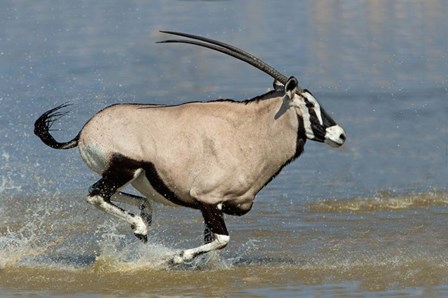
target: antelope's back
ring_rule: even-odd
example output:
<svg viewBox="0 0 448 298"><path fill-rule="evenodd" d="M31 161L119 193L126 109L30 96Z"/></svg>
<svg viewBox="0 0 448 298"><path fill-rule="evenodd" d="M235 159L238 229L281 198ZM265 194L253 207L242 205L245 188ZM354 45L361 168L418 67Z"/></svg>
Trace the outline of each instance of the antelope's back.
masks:
<svg viewBox="0 0 448 298"><path fill-rule="evenodd" d="M239 126L245 126L243 104L228 102L210 102L206 103L192 103L175 106L143 105L139 104L120 104L111 106L101 111L89 120L80 133L79 147L82 157L94 171L101 173L107 168L108 162L113 154L120 154L137 161L149 161L161 168L181 170L180 166L186 167L205 159L211 162L226 152L221 148L231 148L239 145L239 138L235 134ZM240 138L247 140L247 135ZM94 165L91 160L95 160Z"/></svg>

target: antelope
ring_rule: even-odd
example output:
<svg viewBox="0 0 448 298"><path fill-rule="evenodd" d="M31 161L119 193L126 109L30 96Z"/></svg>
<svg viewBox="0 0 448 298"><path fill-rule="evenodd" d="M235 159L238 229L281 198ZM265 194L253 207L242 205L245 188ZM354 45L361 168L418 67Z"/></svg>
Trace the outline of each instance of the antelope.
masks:
<svg viewBox="0 0 448 298"><path fill-rule="evenodd" d="M242 216L251 210L256 194L265 186L288 164L302 154L307 139L338 147L344 143L346 138L343 128L336 123L308 90L302 89L294 75L288 78L255 56L228 44L200 36L170 31L159 31L163 33L178 36L183 38L160 41L159 43L181 43L195 45L224 53L249 64L274 78L274 89L262 95L244 101L218 100L203 102L192 102L176 105L134 104L114 104L100 111L90 119L72 140L65 142L57 142L49 132L53 124L68 112L60 111L69 104L62 104L42 114L35 122L34 132L47 146L57 149L69 149L77 146L83 160L90 168L102 177L89 188L86 201L101 210L129 223L136 237L147 243L148 228L152 220L152 201L175 206L182 206L200 210L204 220L204 244L194 248L177 251L170 259L170 263L177 264L193 260L196 256L226 247L230 239L223 215ZM139 208L140 214L134 214L119 207L116 203L130 204ZM138 196L119 191L129 183L144 196Z"/></svg>

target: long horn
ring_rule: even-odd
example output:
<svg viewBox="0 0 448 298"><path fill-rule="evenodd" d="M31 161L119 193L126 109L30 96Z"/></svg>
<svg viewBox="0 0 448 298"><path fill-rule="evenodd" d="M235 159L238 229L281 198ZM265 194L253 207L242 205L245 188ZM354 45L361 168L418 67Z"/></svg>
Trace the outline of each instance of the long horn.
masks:
<svg viewBox="0 0 448 298"><path fill-rule="evenodd" d="M207 38L190 34L170 31L159 31L162 33L170 34L198 40L203 41L201 42L183 39L167 40L157 42L160 43L180 43L191 44L207 48L224 53L247 63L266 73L283 84L286 84L288 78L266 63L253 55L238 48L228 44L222 42Z"/></svg>

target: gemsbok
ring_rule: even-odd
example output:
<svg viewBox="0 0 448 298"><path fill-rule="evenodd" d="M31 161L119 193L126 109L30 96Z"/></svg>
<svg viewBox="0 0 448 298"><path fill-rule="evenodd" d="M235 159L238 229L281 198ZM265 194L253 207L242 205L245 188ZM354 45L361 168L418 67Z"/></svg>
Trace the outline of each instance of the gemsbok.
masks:
<svg viewBox="0 0 448 298"><path fill-rule="evenodd" d="M67 113L61 111L67 104L60 105L44 113L35 122L34 132L47 146L57 149L69 149L78 146L82 159L90 168L102 177L90 187L86 202L129 223L135 235L143 242L147 242L148 229L152 220L151 201L201 210L205 225L203 245L177 252L169 261L173 264L179 264L211 251L224 248L229 242L229 234L224 221L224 214L240 216L251 210L256 194L274 178L283 168L302 153L307 139L328 144L333 147L340 147L346 139L344 130L325 111L309 91L300 87L296 78L292 76L288 78L253 55L225 43L194 35L168 31L160 31L166 34L176 35L184 38L161 41L161 43L187 43L219 51L248 63L274 78L274 90L245 101L221 100L202 102L192 102L176 105L130 104L114 104L100 111L87 122L75 138L66 142L57 142L49 132L54 122ZM138 206L140 211L139 215L131 213L116 205L111 201ZM144 196L141 197L119 191L129 183Z"/></svg>

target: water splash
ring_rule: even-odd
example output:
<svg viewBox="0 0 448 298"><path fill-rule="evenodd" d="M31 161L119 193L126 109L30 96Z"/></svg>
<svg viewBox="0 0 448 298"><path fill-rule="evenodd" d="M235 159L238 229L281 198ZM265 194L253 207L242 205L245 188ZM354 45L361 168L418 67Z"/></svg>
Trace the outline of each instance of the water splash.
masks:
<svg viewBox="0 0 448 298"><path fill-rule="evenodd" d="M10 164L10 155L8 152L4 151L0 156L1 172L0 190L0 194L3 194L10 191L20 191L22 190L22 186L16 182L19 179L15 179L16 172Z"/></svg>
<svg viewBox="0 0 448 298"><path fill-rule="evenodd" d="M58 245L63 242L63 238L51 239L42 239L41 235L35 233L36 223L34 222L29 222L28 224L13 232L8 226L4 234L5 235L0 235L0 269L22 265L28 261L33 257L39 256L43 254L53 247Z"/></svg>
<svg viewBox="0 0 448 298"><path fill-rule="evenodd" d="M132 236L123 233L119 230L121 223L109 222L97 230L97 235L99 251L94 262L89 269L95 272L120 272L133 271L145 269L163 269L166 265L164 261L166 259L176 251L160 243L157 239L157 235L154 234L149 236L149 244L144 244L137 240Z"/></svg>
<svg viewBox="0 0 448 298"><path fill-rule="evenodd" d="M241 259L245 257L254 246L251 240L248 245L243 245L242 251L233 258L224 258L219 250L196 257L192 261L173 266L169 264L169 260L180 251L161 243L156 232L149 235L149 245L138 242L119 231L120 224L112 223L98 230L99 238L98 244L101 249L90 269L95 272L125 272L147 270L174 270L189 271L206 270L229 269Z"/></svg>
<svg viewBox="0 0 448 298"><path fill-rule="evenodd" d="M51 195L43 192L42 195L35 197L23 197L19 196L3 195L1 202L1 217L3 220L0 224L0 268L23 266L42 266L59 267L54 257L58 250L70 243L70 238L77 232L82 232L82 226L72 217L67 216L70 212L72 202L64 202L61 198L60 194L56 192Z"/></svg>

